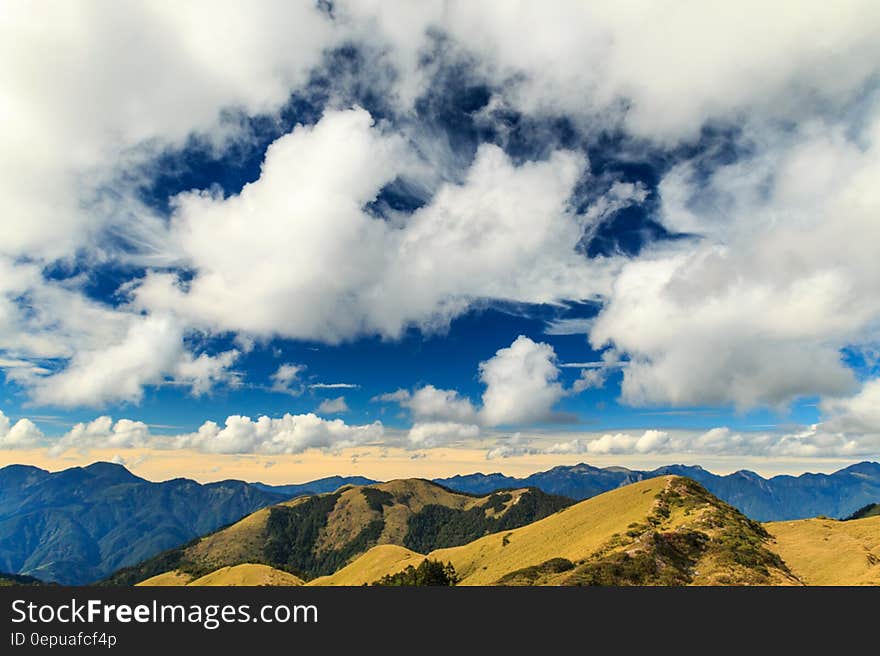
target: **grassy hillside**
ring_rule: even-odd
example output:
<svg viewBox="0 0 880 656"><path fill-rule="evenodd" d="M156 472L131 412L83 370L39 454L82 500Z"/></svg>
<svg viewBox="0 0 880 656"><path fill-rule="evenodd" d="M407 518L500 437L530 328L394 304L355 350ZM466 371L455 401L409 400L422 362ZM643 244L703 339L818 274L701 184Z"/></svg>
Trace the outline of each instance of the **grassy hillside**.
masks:
<svg viewBox="0 0 880 656"><path fill-rule="evenodd" d="M303 585L303 581L294 575L262 564L245 563L230 567L224 567L197 578L178 570L169 571L150 578L137 584L139 586L179 587L186 586L296 586Z"/></svg>
<svg viewBox="0 0 880 656"><path fill-rule="evenodd" d="M225 567L187 583L188 586L299 586L304 584L302 579L283 571L265 565L248 563L229 567Z"/></svg>
<svg viewBox="0 0 880 656"><path fill-rule="evenodd" d="M173 587L184 586L193 580L193 576L184 572L177 570L165 572L149 578L136 584L137 586L154 587Z"/></svg>
<svg viewBox="0 0 880 656"><path fill-rule="evenodd" d="M765 524L766 528L775 540L774 549L785 561L796 575L807 585L880 585L880 517L874 516L861 519L840 521L821 518Z"/></svg>
<svg viewBox="0 0 880 656"><path fill-rule="evenodd" d="M429 559L453 565L462 585L740 585L799 584L782 560L768 548L770 537L759 523L754 523L689 479L671 476L639 482L589 499L548 517L523 527L486 536L462 546L431 551ZM349 571L361 571L380 559L373 549L349 566ZM401 571L401 563L391 560L386 571L370 568L370 575L386 575ZM334 584L332 576L315 583Z"/></svg>
<svg viewBox="0 0 880 656"><path fill-rule="evenodd" d="M120 585L131 584L172 571L179 571L197 578L222 568L247 563L260 563L291 573L305 580L333 574L376 545L397 545L425 551L436 548L464 544L490 533L516 528L547 516L571 504L570 500L534 490L512 490L481 497L451 491L439 485L420 479L408 479L366 486L349 486L332 493L300 498L258 511L234 524L183 547L169 551L136 566L117 572L107 582Z"/></svg>
<svg viewBox="0 0 880 656"><path fill-rule="evenodd" d="M492 584L506 574L556 558L564 558L571 561L578 560L597 551L613 537L626 531L628 525L644 521L651 512L658 494L665 488L666 480L658 478L606 493L575 505L554 516L509 532L487 536L461 547L437 550L430 554L430 558L444 562L452 562L463 584Z"/></svg>
<svg viewBox="0 0 880 656"><path fill-rule="evenodd" d="M389 574L394 574L403 570L410 565L417 567L426 557L401 546L387 544L374 547L351 563L333 574L315 579L307 584L311 586L359 586L369 584L376 581Z"/></svg>

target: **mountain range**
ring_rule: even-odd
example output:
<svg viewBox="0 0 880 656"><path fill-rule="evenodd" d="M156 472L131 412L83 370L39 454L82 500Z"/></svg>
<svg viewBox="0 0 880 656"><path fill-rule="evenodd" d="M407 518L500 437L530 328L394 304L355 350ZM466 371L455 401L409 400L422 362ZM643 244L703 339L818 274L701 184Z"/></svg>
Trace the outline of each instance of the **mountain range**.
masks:
<svg viewBox="0 0 880 656"><path fill-rule="evenodd" d="M523 478L478 473L418 483L418 494L410 490L399 496L393 486L387 490L369 478L333 476L301 484L275 485L230 481L202 484L184 478L155 483L139 478L120 465L103 462L53 473L32 466L12 465L0 469L0 572L74 585L92 583L129 566L140 566L165 551L168 568L183 546L264 508L248 521L300 542L291 547L276 539L272 557L267 557L263 543L241 541L236 558L210 558L192 569L202 574L252 561L286 569L305 579L335 574L336 567L375 545L397 546L417 554L463 544L486 533L526 524L577 500L587 499L631 484L670 475L686 476L754 521L780 522L813 517L860 518L876 515L880 496L880 463L862 462L832 473L764 478L749 470L721 476L696 466L672 465L644 472L620 467L599 468L584 464L558 467ZM321 521L331 516L330 527L346 524L343 541L304 558L315 546L316 535L295 537L295 525L303 521ZM487 522L485 504L495 505L510 491L525 502L513 512ZM352 496L369 500L356 503L358 521L333 514L328 498L347 499ZM160 564L152 564L152 574L163 573ZM368 492L345 492L346 485ZM285 505L293 498L306 500ZM141 572L128 576L133 581Z"/></svg>
<svg viewBox="0 0 880 656"><path fill-rule="evenodd" d="M880 516L844 521L821 518L762 524L750 519L690 478L670 475L645 479L553 511L541 496L527 497L528 489L468 499L425 481L413 479L355 488L284 503L285 511L324 508L330 510L303 514L282 533L272 526L271 509L260 511L193 544L113 575L108 583L153 586L231 586L240 585L325 586L396 585L584 586L589 585L877 585L880 581ZM528 514L511 515L523 503L542 508L533 520L516 527ZM370 541L350 538L380 520L383 528ZM424 523L425 517L437 514L443 521ZM420 547L413 542L413 531L418 531Z"/></svg>
<svg viewBox="0 0 880 656"><path fill-rule="evenodd" d="M560 466L522 478L509 477L498 473L460 475L435 481L451 489L480 494L511 487L535 487L549 493L580 500L635 482L661 476L672 475L686 476L698 482L714 495L738 509L751 519L764 522L808 518L822 515L839 518L847 517L863 506L880 501L880 464L873 462L860 462L830 474L805 473L799 476L782 475L766 478L748 470L741 470L728 475L717 475L698 466L672 465L648 471L631 470L623 467L598 468L583 463L571 466Z"/></svg>
<svg viewBox="0 0 880 656"><path fill-rule="evenodd" d="M35 577L42 580L74 585L93 582L124 566L139 562L165 549L179 545L234 521L258 509L285 500L286 495L239 481L223 481L205 484L182 478L156 483L139 478L120 465L100 461L86 467L77 467L53 473L32 466L12 465L0 469L0 571Z"/></svg>

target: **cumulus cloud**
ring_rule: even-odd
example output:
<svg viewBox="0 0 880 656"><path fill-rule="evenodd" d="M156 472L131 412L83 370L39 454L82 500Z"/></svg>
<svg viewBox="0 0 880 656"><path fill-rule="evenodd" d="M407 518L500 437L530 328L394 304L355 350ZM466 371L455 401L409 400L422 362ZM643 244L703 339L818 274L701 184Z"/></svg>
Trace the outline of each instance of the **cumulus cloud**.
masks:
<svg viewBox="0 0 880 656"><path fill-rule="evenodd" d="M626 433L607 433L600 436L593 436L588 438L578 437L567 440L541 444L534 440L530 440L519 435L487 451L487 459L514 457L539 454L598 454L602 455L613 454L639 454L668 452L673 450L673 446L680 447L683 442L673 442L667 432L658 430L646 430L641 435Z"/></svg>
<svg viewBox="0 0 880 656"><path fill-rule="evenodd" d="M722 426L703 431L649 429L642 432L623 432L583 435L553 442L545 438L519 436L509 440L499 440L498 444L487 451L486 457L490 459L542 454L601 455L634 455L751 456L777 458L847 457L876 458L880 452L880 427L875 426L869 431L845 432L838 429L832 421L785 430L755 431L738 431Z"/></svg>
<svg viewBox="0 0 880 656"><path fill-rule="evenodd" d="M349 408L343 395L332 399L326 399L321 402L317 409L317 412L325 414L338 414L348 412Z"/></svg>
<svg viewBox="0 0 880 656"><path fill-rule="evenodd" d="M454 390L443 390L427 384L412 392L402 389L375 397L375 401L396 403L409 410L417 421L431 420L462 425L478 423L485 426L492 426L540 422L553 419L552 407L567 393L557 380L559 373L555 351L549 344L536 342L521 334L510 346L498 350L493 357L479 364L479 376L485 388L480 409L475 408L471 401Z"/></svg>
<svg viewBox="0 0 880 656"><path fill-rule="evenodd" d="M299 127L270 146L259 179L228 199L206 192L185 193L176 198L169 240L197 275L184 286L171 274L153 272L134 291L136 305L153 313L172 313L203 329L336 342L370 333L397 338L407 326L439 327L468 308L474 299L499 298L534 303L557 302L564 298L592 298L608 288L613 261L588 260L576 251L589 219L572 213L567 203L586 165L583 156L567 151L554 152L546 161L515 165L497 146L482 145L462 184L441 185L428 205L414 212L401 227L373 217L364 207L388 183L419 168L414 154L400 137L376 125L367 111L357 109L328 112L314 127Z"/></svg>
<svg viewBox="0 0 880 656"><path fill-rule="evenodd" d="M31 420L23 418L12 424L9 418L0 410L0 449L17 449L33 447L38 445L43 438L43 434Z"/></svg>
<svg viewBox="0 0 880 656"><path fill-rule="evenodd" d="M131 315L127 331L119 339L104 346L76 352L61 372L38 377L31 381L32 396L40 404L60 406L99 405L115 401L139 402L145 385L161 383L166 380L189 386L196 395L208 392L217 383L235 381L229 370L239 355L235 349L213 356L202 354L195 358L183 347L183 329L179 322L168 316L155 315L144 317Z"/></svg>
<svg viewBox="0 0 880 656"><path fill-rule="evenodd" d="M557 380L559 373L553 348L548 344L535 342L521 334L509 347L501 349L490 359L480 364L480 379L487 386L482 396L483 404L479 414L486 425L518 424L549 419L553 405L565 395L562 385Z"/></svg>
<svg viewBox="0 0 880 656"><path fill-rule="evenodd" d="M127 332L119 342L102 348L80 351L72 357L69 366L59 373L39 379L34 386L34 398L39 403L48 405L71 406L86 404L103 404L109 401L139 401L142 396L144 384L160 382L165 372L176 366L181 357L181 346L182 334L179 324L167 317L149 317L133 320Z"/></svg>
<svg viewBox="0 0 880 656"><path fill-rule="evenodd" d="M417 422L410 429L407 435L410 445L417 448L438 446L460 441L476 439L480 434L480 429L477 425L452 422Z"/></svg>
<svg viewBox="0 0 880 656"><path fill-rule="evenodd" d="M50 446L50 454L59 455L70 449L85 451L94 448L115 448L124 449L145 447L151 445L151 437L149 428L144 422L121 419L115 422L108 416L101 416L90 422L79 423Z"/></svg>
<svg viewBox="0 0 880 656"><path fill-rule="evenodd" d="M587 452L604 454L630 452L644 453L661 451L667 444L669 437L665 431L647 430L640 436L629 435L620 433L616 434L606 434L595 440L590 441L586 445ZM565 449L564 445L557 445L556 449Z"/></svg>
<svg viewBox="0 0 880 656"><path fill-rule="evenodd" d="M299 453L308 449L336 449L361 444L379 439L384 435L381 422L365 425L349 425L340 419L328 420L309 413L298 415L286 414L278 419L262 416L253 421L250 417L235 415L228 417L223 428L211 421L205 422L196 433L179 437L175 442L177 447L193 448L212 453L259 453L282 454Z"/></svg>
<svg viewBox="0 0 880 656"><path fill-rule="evenodd" d="M445 390L436 388L432 385L426 385L416 389L412 393L404 389L378 396L375 400L383 402L394 402L404 408L409 409L416 420L437 420L463 423L476 421L477 413L470 400L462 396L456 390Z"/></svg>
<svg viewBox="0 0 880 656"><path fill-rule="evenodd" d="M846 137L838 126L815 123L766 144L756 144L754 155L714 170L706 180L695 171L696 162L671 172L661 185L664 220L673 229L701 233L702 241L676 245L627 264L616 281L610 299L593 326L589 337L594 346L612 345L630 356L624 375L622 398L629 403L686 405L735 403L739 408L784 404L801 395L841 396L855 390L855 376L842 360L841 350L848 345L876 343L880 308L876 282L880 279L880 262L872 245L880 238L880 194L875 181L880 175L880 117L860 128L858 142Z"/></svg>
<svg viewBox="0 0 880 656"><path fill-rule="evenodd" d="M605 369L599 368L593 368L591 369L583 369L579 377L572 386L572 390L577 393L590 389L600 388L604 386L607 378L607 373Z"/></svg>
<svg viewBox="0 0 880 656"><path fill-rule="evenodd" d="M101 416L90 422L79 423L59 438L45 438L29 420L22 419L9 429L9 420L0 413L0 444L5 448L22 448L38 445L47 445L51 455L60 455L69 450L150 448L163 450L186 448L209 453L298 453L310 449L337 449L381 440L385 430L380 422L361 425L350 425L339 419L325 419L311 413L298 415L286 414L278 418L263 416L253 419L247 416L233 415L228 417L222 427L213 421L206 421L193 433L166 435L151 433L149 426L143 422L124 419L115 420L108 416Z"/></svg>

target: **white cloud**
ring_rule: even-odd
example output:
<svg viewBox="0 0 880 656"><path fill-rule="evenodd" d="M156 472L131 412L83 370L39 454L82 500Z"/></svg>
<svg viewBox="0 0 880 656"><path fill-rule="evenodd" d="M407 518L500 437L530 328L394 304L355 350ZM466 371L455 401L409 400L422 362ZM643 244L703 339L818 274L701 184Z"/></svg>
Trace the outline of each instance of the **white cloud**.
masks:
<svg viewBox="0 0 880 656"><path fill-rule="evenodd" d="M114 311L100 304L87 299L75 289L59 283L48 282L43 279L40 264L32 261L23 261L0 255L0 349L8 360L17 362L18 374L39 373L22 366L22 360L41 362L48 359L68 358L80 350L96 349L121 338L128 327L131 315Z"/></svg>
<svg viewBox="0 0 880 656"><path fill-rule="evenodd" d="M356 389L360 387L358 384L346 383L314 383L309 385L309 389Z"/></svg>
<svg viewBox="0 0 880 656"><path fill-rule="evenodd" d="M345 0L337 4L336 14L360 25L360 33L377 33L394 46L388 55L402 74L398 88L402 102L411 101L428 82L416 65L424 47L426 30L445 32L452 41L445 48L454 51L456 46L474 57L479 72L503 87L504 102L531 113L558 113L576 116L586 125L621 126L632 134L669 142L696 136L708 120L738 120L744 113L788 118L806 115L821 102L833 102L860 88L877 70L880 53L875 34L880 24L880 10L871 0L855 0L831 5L818 1L768 4L754 0L739 3L709 2L670 5L664 3L562 0L552 3L471 2L463 1L422 3L416 11L405 3L368 3Z"/></svg>
<svg viewBox="0 0 880 656"><path fill-rule="evenodd" d="M348 412L349 408L343 395L332 399L326 399L321 402L317 409L317 413L330 414L338 414Z"/></svg>
<svg viewBox="0 0 880 656"><path fill-rule="evenodd" d="M216 384L223 383L235 386L239 383L239 378L229 369L238 360L240 353L234 349L213 356L203 353L194 358L189 352L183 354L174 371L174 378L176 382L190 386L194 397L210 392Z"/></svg>
<svg viewBox="0 0 880 656"><path fill-rule="evenodd" d="M872 119L853 141L836 126L815 123L757 146L753 156L716 169L706 181L695 173L672 172L662 184L665 222L672 228L698 231L705 239L655 251L625 267L589 336L594 346L613 345L632 360L624 373L623 400L636 404L711 405L732 403L741 408L783 404L804 395L841 396L854 390L856 380L839 353L846 345L876 343L880 318L880 297L877 293L880 265L874 246L880 239L880 193L875 182L880 176L880 119Z"/></svg>
<svg viewBox="0 0 880 656"><path fill-rule="evenodd" d="M120 257L124 264L164 264L176 257L159 220L136 197L135 186L147 182L136 168L167 147L181 145L195 131L219 148L241 137L235 124L221 120L221 112L231 109L251 114L275 111L321 59L323 48L335 41L331 21L310 3L267 2L243 12L234 2L195 2L171 9L163 2L147 2L127 8L73 2L62 7L14 0L4 4L0 33L0 193L4 201L0 233L0 352L22 359L71 358L69 370L43 380L49 370L39 365L7 369L6 377L33 391L34 401L62 405L99 405L112 400L138 400L143 386L179 374L199 395L227 376L228 354L218 359L184 352L169 338L158 345L162 366L144 361L144 373L136 372L139 349L147 338L135 324L146 323L123 308L110 308L88 300L81 290L83 275L61 284L43 280L41 266L61 257L63 267L75 254L90 266ZM120 242L136 248L136 252L115 250ZM191 333L189 325L176 328L180 335ZM172 363L171 351L181 352Z"/></svg>
<svg viewBox="0 0 880 656"><path fill-rule="evenodd" d="M303 365L291 363L285 363L280 365L276 371L271 375L272 385L271 390L282 392L291 392L293 383L297 381L300 374L307 368Z"/></svg>
<svg viewBox="0 0 880 656"><path fill-rule="evenodd" d="M431 420L464 423L476 421L477 413L470 400L462 396L456 390L445 390L436 388L432 385L425 385L412 392L402 389L375 397L376 401L398 403L401 407L409 409L417 421Z"/></svg>
<svg viewBox="0 0 880 656"><path fill-rule="evenodd" d="M278 418L261 416L254 420L249 417L237 415L228 416L223 427L212 421L205 421L196 432L176 435L155 435L144 422L121 419L115 422L109 416L102 416L90 422L78 424L58 439L45 438L28 420L23 419L10 429L6 418L0 412L0 443L6 448L21 448L43 444L48 444L50 454L58 456L69 450L152 448L162 450L187 448L209 453L298 453L310 449L336 449L381 440L385 430L380 422L361 425L350 425L339 419L325 419L311 413L298 415L286 414Z"/></svg>
<svg viewBox="0 0 880 656"><path fill-rule="evenodd" d="M543 454L567 455L592 454L602 455L615 454L639 454L684 452L692 436L673 438L665 431L650 429L640 434L624 433L608 433L597 436L579 437L547 444L545 440L529 439L519 435L498 445L487 451L487 459L514 457Z"/></svg>
<svg viewBox="0 0 880 656"><path fill-rule="evenodd" d="M596 389L601 388L605 385L607 377L607 370L600 368L591 368L587 369L583 369L579 377L574 383L572 387L573 392L578 393L590 389Z"/></svg>
<svg viewBox="0 0 880 656"><path fill-rule="evenodd" d="M865 382L861 389L853 396L846 398L836 398L826 399L821 406L823 412L827 417L823 424L828 430L850 433L872 433L880 435L880 377Z"/></svg>
<svg viewBox="0 0 880 656"><path fill-rule="evenodd" d="M17 449L35 447L42 440L43 435L33 422L26 418L19 419L15 424L12 424L7 416L0 410L0 449Z"/></svg>
<svg viewBox="0 0 880 656"><path fill-rule="evenodd" d="M218 381L235 382L235 377L230 374L229 369L238 357L238 351L232 350L213 356L202 354L195 358L184 349L182 325L171 317L158 315L143 317L128 315L129 323L127 330L120 338L104 346L76 352L64 369L57 373L35 378L30 381L32 395L36 403L59 406L101 405L109 402L124 401L137 403L142 399L144 386L159 384L166 380L189 386L196 395L207 393Z"/></svg>
<svg viewBox="0 0 880 656"><path fill-rule="evenodd" d="M674 457L684 455L696 457L719 456L778 458L812 458L826 457L849 458L877 458L880 453L880 427L864 432L847 432L838 430L832 421L785 430L757 431L737 431L722 426L703 431L650 429L640 432L624 432L581 435L553 442L546 436L519 437L515 440L503 440L487 451L487 459L543 454L600 455L666 455Z"/></svg>
<svg viewBox="0 0 880 656"><path fill-rule="evenodd" d="M438 422L442 424L468 425L476 423L486 426L531 423L552 419L552 406L567 393L557 380L559 373L555 352L550 344L538 343L521 334L509 347L499 349L494 356L479 365L480 379L485 386L481 408L475 408L471 401L455 390L438 389L429 384L411 391L401 389L374 397L374 401L396 403L410 411L417 422Z"/></svg>
<svg viewBox="0 0 880 656"><path fill-rule="evenodd" d="M14 0L4 3L0 35L0 77L3 87L0 120L0 195L4 200L4 221L0 222L0 252L52 257L68 255L94 238L104 223L118 221L126 212L116 213L97 196L96 189L114 175L114 168L133 156L132 148L147 149L184 140L192 131L220 133L219 111L236 106L250 113L275 110L320 59L323 48L335 39L330 21L309 3L265 2L244 12L236 2L197 1L174 7L158 0L127 7L115 4L26 2Z"/></svg>
<svg viewBox="0 0 880 656"><path fill-rule="evenodd" d="M367 425L349 425L339 419L329 420L321 418L313 413L299 415L286 414L280 418L261 416L254 421L249 417L236 415L228 417L223 428L210 421L204 423L196 433L180 437L175 441L178 447L193 448L212 453L299 453L308 449L338 449L380 439L383 435L382 423L377 422Z"/></svg>
<svg viewBox="0 0 880 656"><path fill-rule="evenodd" d="M398 403L402 405L409 402L411 395L409 391L405 389L398 389L397 391L382 394L375 397L371 400L379 402Z"/></svg>
<svg viewBox="0 0 880 656"><path fill-rule="evenodd" d="M613 263L605 260L588 261L575 250L583 234L585 219L572 214L566 204L585 165L582 156L560 150L545 161L515 166L498 147L482 145L463 183L441 186L428 206L414 212L401 227L373 217L362 208L386 183L417 168L415 157L400 137L385 132L364 110L328 111L315 127L300 127L275 142L267 152L260 179L228 199L206 193L181 194L177 199L169 240L197 273L184 290L172 275L153 273L134 291L137 306L153 312L174 313L191 325L214 331L230 330L261 336L278 336L336 342L365 334L398 337L407 326L439 327L469 307L473 300L487 297L529 302L556 302L564 298L591 298L608 287Z"/></svg>
<svg viewBox="0 0 880 656"><path fill-rule="evenodd" d="M410 445L417 448L425 448L438 446L460 441L476 439L480 434L480 429L477 425L452 422L417 422L412 426L407 435Z"/></svg>
<svg viewBox="0 0 880 656"><path fill-rule="evenodd" d="M560 383L556 382L559 374L554 349L548 344L535 342L527 337L520 335L509 347L498 350L495 356L480 364L480 379L487 387L482 396L483 405L479 413L483 423L490 426L533 422L548 419L555 404L565 393Z"/></svg>
<svg viewBox="0 0 880 656"><path fill-rule="evenodd" d="M50 454L59 455L70 449L85 451L94 448L118 448L122 449L146 447L151 444L151 436L148 426L143 422L126 419L120 419L114 423L110 416L101 416L90 422L78 423L69 431L50 446Z"/></svg>
<svg viewBox="0 0 880 656"><path fill-rule="evenodd" d="M647 430L640 436L621 433L603 435L597 439L585 442L585 452L601 454L622 453L648 453L661 451L668 444L669 436L667 432L655 430ZM565 445L558 445L558 448L565 448Z"/></svg>
<svg viewBox="0 0 880 656"><path fill-rule="evenodd" d="M144 385L160 383L165 373L176 367L182 356L182 334L179 324L167 317L147 317L140 319L133 319L124 337L118 342L105 347L77 352L62 372L39 379L34 385L33 396L38 403L46 405L71 406L94 404L98 405L113 401L125 401L138 402L142 397Z"/></svg>

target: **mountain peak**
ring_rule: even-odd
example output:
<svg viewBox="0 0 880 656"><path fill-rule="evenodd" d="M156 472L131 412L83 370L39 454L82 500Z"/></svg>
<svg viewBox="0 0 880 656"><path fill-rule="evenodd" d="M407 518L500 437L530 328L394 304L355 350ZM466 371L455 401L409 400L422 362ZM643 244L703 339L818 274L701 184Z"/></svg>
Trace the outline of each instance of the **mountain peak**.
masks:
<svg viewBox="0 0 880 656"><path fill-rule="evenodd" d="M135 475L122 465L117 463L102 461L97 461L81 468L82 470L96 477L109 480L120 483L125 482L144 482L145 480Z"/></svg>
<svg viewBox="0 0 880 656"><path fill-rule="evenodd" d="M731 476L737 476L748 479L753 480L766 480L755 472L750 470L742 469L734 472Z"/></svg>
<svg viewBox="0 0 880 656"><path fill-rule="evenodd" d="M849 466L841 470L838 473L844 472L860 474L876 474L880 473L880 463L871 461L863 461Z"/></svg>

